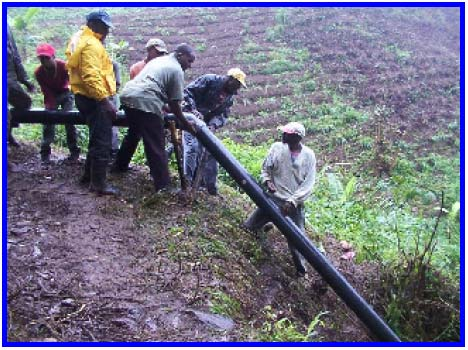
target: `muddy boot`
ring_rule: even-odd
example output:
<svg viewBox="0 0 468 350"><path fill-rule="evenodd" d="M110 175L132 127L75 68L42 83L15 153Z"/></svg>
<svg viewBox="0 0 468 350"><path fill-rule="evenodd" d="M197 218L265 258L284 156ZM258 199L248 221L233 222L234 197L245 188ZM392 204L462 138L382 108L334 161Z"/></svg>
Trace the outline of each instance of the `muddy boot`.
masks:
<svg viewBox="0 0 468 350"><path fill-rule="evenodd" d="M107 167L108 161L103 161L93 160L91 164L91 178L90 191L95 192L100 195L118 195L119 191L115 188L106 182L106 177Z"/></svg>
<svg viewBox="0 0 468 350"><path fill-rule="evenodd" d="M41 162L44 164L50 164L50 153L47 153L41 152Z"/></svg>
<svg viewBox="0 0 468 350"><path fill-rule="evenodd" d="M78 162L80 155L80 150L79 148L71 151L69 156L65 159L65 162L70 164L74 164Z"/></svg>
<svg viewBox="0 0 468 350"><path fill-rule="evenodd" d="M91 178L91 161L88 155L85 162L84 172L79 181L81 185L89 185Z"/></svg>
<svg viewBox="0 0 468 350"><path fill-rule="evenodd" d="M133 167L127 166L125 168L121 168L117 162L115 160L113 164L112 163L110 169L110 173L115 174L122 174L127 172L133 169L131 168Z"/></svg>

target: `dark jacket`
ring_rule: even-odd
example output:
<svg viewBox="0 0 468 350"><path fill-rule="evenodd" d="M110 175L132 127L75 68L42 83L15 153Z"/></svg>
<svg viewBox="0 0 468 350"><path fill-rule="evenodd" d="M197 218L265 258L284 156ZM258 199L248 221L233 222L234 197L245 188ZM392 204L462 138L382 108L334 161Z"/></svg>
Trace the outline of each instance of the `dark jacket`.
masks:
<svg viewBox="0 0 468 350"><path fill-rule="evenodd" d="M233 95L226 95L222 99L223 91L223 87L225 80L225 76L211 74L207 74L199 77L188 85L184 90L184 102L185 100L184 110L189 112L196 110L204 116L205 121L208 125L212 125L216 128L220 128L226 124L230 108L233 104Z"/></svg>

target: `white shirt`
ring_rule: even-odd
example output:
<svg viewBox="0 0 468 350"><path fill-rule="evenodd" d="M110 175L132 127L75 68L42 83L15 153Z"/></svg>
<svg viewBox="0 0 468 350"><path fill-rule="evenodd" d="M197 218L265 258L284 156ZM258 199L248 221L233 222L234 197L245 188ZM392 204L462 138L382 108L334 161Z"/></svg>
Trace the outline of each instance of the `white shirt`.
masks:
<svg viewBox="0 0 468 350"><path fill-rule="evenodd" d="M304 202L311 194L315 182L316 172L316 160L314 152L303 144L301 150L297 157L292 157L288 145L281 142L276 142L271 147L268 154L263 163L261 176L264 183L269 180L273 182L277 189L273 196L288 202L293 203L296 207Z"/></svg>

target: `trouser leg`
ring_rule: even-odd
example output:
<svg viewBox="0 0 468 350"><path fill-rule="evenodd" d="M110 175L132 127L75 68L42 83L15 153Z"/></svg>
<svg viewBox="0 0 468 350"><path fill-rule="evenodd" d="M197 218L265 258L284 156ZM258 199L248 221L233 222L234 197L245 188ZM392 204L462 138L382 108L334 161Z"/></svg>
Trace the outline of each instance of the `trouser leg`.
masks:
<svg viewBox="0 0 468 350"><path fill-rule="evenodd" d="M218 189L217 188L218 163L211 153L207 152L206 155L206 159L204 167L203 172L204 183L207 189L210 194L217 194Z"/></svg>
<svg viewBox="0 0 468 350"><path fill-rule="evenodd" d="M202 150L196 137L189 133L190 132L183 131L183 145L184 155L183 159L184 173L188 182L192 184L196 174L200 161Z"/></svg>
<svg viewBox="0 0 468 350"><path fill-rule="evenodd" d="M183 131L183 147L184 151L183 154L184 161L183 159L184 172L187 180L191 185L196 175L201 159L203 148L203 146L199 143L197 138L188 132ZM195 123L198 127L202 127L206 125L204 121L196 117L190 113L184 113L184 115L188 121Z"/></svg>
<svg viewBox="0 0 468 350"><path fill-rule="evenodd" d="M260 230L264 225L270 221L269 217L262 209L258 208L253 212L250 215L244 223L243 225L248 229L255 232L256 231Z"/></svg>
<svg viewBox="0 0 468 350"><path fill-rule="evenodd" d="M84 185L88 185L90 183L91 177L91 158L87 155L84 168L83 173L80 179L80 183Z"/></svg>
<svg viewBox="0 0 468 350"><path fill-rule="evenodd" d="M303 274L306 272L305 263L305 259L299 251L297 250L292 242L288 240L288 245L292 256L293 262L295 266L298 273ZM298 206L290 216L292 220L300 230L303 234L305 231L305 226L304 228L305 220L305 214L303 206Z"/></svg>
<svg viewBox="0 0 468 350"><path fill-rule="evenodd" d="M117 153L115 161L113 165L113 169L120 171L126 171L128 168L131 160L136 150L141 137L135 124L131 122L129 117L129 122L130 124L127 133L122 141L120 148Z"/></svg>
<svg viewBox="0 0 468 350"><path fill-rule="evenodd" d="M79 156L80 150L80 149L77 144L77 133L76 128L74 125L70 124L65 124L65 125L67 144L71 156Z"/></svg>
<svg viewBox="0 0 468 350"><path fill-rule="evenodd" d="M31 108L32 102L31 98L25 91L20 84L16 81L9 80L8 83L7 97L8 103L16 109L21 110L27 110ZM13 146L19 146L18 142L15 139L13 135L11 125L8 129L8 143Z"/></svg>
<svg viewBox="0 0 468 350"><path fill-rule="evenodd" d="M32 102L31 98L24 90L18 82L12 82L8 81L8 94L7 99L9 104L13 106L15 109L22 110L27 110L31 108Z"/></svg>
<svg viewBox="0 0 468 350"><path fill-rule="evenodd" d="M80 151L80 149L77 145L77 134L76 127L72 124L65 124L66 138L68 148L72 159L78 159ZM57 106L57 109L60 105L63 111L70 111L73 109L74 101L74 95L69 91L55 96Z"/></svg>
<svg viewBox="0 0 468 350"><path fill-rule="evenodd" d="M112 136L111 155L112 157L116 156L117 153L119 149L119 131L118 127L112 127Z"/></svg>
<svg viewBox="0 0 468 350"><path fill-rule="evenodd" d="M112 121L110 117L100 106L96 101L80 95L76 95L76 103L78 108L82 114L86 115L89 129L89 142L87 158L87 162L90 168L91 183L90 189L100 194L116 194L117 190L107 184L106 180L107 166L109 158L111 146L111 137ZM86 164L85 166L85 174L86 172Z"/></svg>
<svg viewBox="0 0 468 350"><path fill-rule="evenodd" d="M165 148L165 143L163 119L155 114L147 113L134 109L126 108L125 111L134 126L143 139L145 153L148 164L153 180L156 192L157 191L164 188L170 183L170 179L168 165L168 160Z"/></svg>
<svg viewBox="0 0 468 350"><path fill-rule="evenodd" d="M41 144L41 151L40 149L41 158L44 160L50 156L51 152L51 145L54 141L55 135L55 125L51 124L45 124L47 125L43 125L43 136Z"/></svg>

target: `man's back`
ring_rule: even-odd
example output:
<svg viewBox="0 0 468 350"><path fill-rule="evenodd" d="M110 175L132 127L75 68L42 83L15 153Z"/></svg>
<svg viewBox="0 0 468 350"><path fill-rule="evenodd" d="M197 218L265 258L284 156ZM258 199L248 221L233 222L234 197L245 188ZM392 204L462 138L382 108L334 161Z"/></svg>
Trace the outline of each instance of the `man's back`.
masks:
<svg viewBox="0 0 468 350"><path fill-rule="evenodd" d="M121 100L124 105L141 110L145 112L152 113L162 116L161 107L170 100L183 100L183 95L184 73L175 56L172 54L167 56L161 57L148 62L140 73L132 80L127 83L121 93Z"/></svg>

